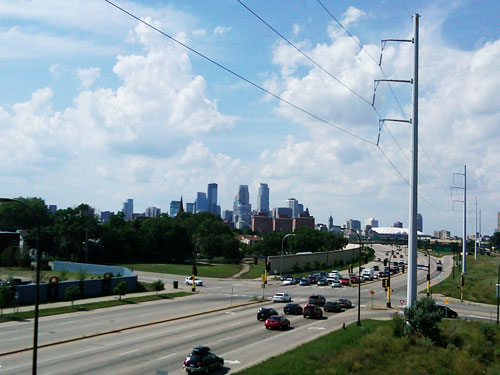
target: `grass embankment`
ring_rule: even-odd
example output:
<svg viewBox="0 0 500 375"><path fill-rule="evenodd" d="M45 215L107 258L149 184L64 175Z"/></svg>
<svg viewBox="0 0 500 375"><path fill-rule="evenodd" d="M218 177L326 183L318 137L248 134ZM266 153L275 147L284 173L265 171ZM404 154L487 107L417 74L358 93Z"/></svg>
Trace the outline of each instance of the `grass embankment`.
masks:
<svg viewBox="0 0 500 375"><path fill-rule="evenodd" d="M121 300L117 299L74 305L76 306L68 306L52 308L42 309L39 310L39 317L82 311L87 311L110 307L133 304L144 302L169 299L191 295L193 294L189 292L176 292L174 293L165 293L161 294L135 297L122 298ZM19 312L4 314L0 317L0 322L23 320L34 318L34 311L27 311L23 312Z"/></svg>
<svg viewBox="0 0 500 375"><path fill-rule="evenodd" d="M474 260L474 256L470 255L467 258L467 273L465 276L464 295L464 299L470 301L492 304L496 304L495 284L497 283L498 275L498 267L500 262L500 258L494 256L478 255L477 260ZM446 279L440 283L431 287L432 292L436 294L442 294L454 298L460 298L460 285L461 279L460 274L461 270L457 267L455 270L455 276L453 279L453 273Z"/></svg>
<svg viewBox="0 0 500 375"><path fill-rule="evenodd" d="M339 330L247 369L236 373L240 375L275 375L336 374L350 375L366 373L372 375L398 374L403 375L431 374L442 375L500 374L500 328L490 323L467 322L459 320L446 320L439 324L442 331L444 343L440 346L433 344L431 340L412 337L395 337L390 320L384 322L368 320L362 322L362 326L350 325L344 330Z"/></svg>
<svg viewBox="0 0 500 375"><path fill-rule="evenodd" d="M35 280L35 271L28 268L18 267L0 267L0 280L6 280L11 277L15 277L20 278L23 280ZM42 281L47 281L50 277L54 276L58 277L62 281L69 280L79 280L81 275L75 272L65 272L48 270L46 271L41 271L41 277ZM88 279L102 277L102 275L85 274L85 278Z"/></svg>
<svg viewBox="0 0 500 375"><path fill-rule="evenodd" d="M243 273L240 277L240 278L245 279L251 279L260 278L263 273L264 273L265 267L265 262L263 261L259 261L257 265L253 264L254 263L249 264L251 269L247 272Z"/></svg>
<svg viewBox="0 0 500 375"><path fill-rule="evenodd" d="M186 276L191 275L192 269L192 265L188 264L124 264L124 266L132 270L147 272L170 274ZM198 277L228 278L237 273L241 270L242 266L238 264L202 264L196 263Z"/></svg>

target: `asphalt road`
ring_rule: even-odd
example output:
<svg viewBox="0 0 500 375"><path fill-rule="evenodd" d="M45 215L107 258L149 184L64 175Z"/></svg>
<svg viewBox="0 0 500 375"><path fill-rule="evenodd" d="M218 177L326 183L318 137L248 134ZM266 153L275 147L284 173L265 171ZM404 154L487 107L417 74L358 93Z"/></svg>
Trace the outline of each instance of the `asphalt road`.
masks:
<svg viewBox="0 0 500 375"><path fill-rule="evenodd" d="M194 317L175 320L47 347L39 350L39 375L72 374L156 374L157 369L166 370L170 374L182 374L182 361L194 346L207 345L226 359L226 367L217 373L222 374L254 364L340 327L357 319L357 307L340 313L326 313L327 319L319 320L307 320L300 316L290 317L294 329L284 332L272 332L264 329L263 323L256 320L257 304L204 314ZM204 287L198 288L199 294L178 299L54 316L40 319L40 344L50 343L105 331L116 330L134 325L181 317L185 315L248 301L254 296L262 296L261 283L256 281L206 279ZM379 281L363 284L361 290L361 318L378 317L388 317L398 309L401 299L405 304L407 274L391 278L393 291L392 298L393 310L386 309L386 295ZM329 300L349 298L357 305L358 287L337 288L312 286L284 286L278 281L271 281L264 290L265 296L270 298L276 291L285 292L291 295L295 301L303 305L310 294L322 294ZM32 343L32 320L0 324L0 354L18 348L29 347ZM31 374L31 350L15 354L0 356L0 374ZM452 302L450 306L462 316L477 317L488 320L491 316L491 306L471 305ZM418 270L419 290L425 289L426 271ZM431 259L431 277L438 282L441 272L436 271L436 260ZM378 257L384 258L386 247L374 245ZM444 274L450 274L451 260L444 259ZM283 305L268 302L262 305L275 306L281 313ZM184 278L163 275L164 281ZM426 264L427 257L419 255L419 264ZM141 275L140 278L151 277L158 279L157 275Z"/></svg>

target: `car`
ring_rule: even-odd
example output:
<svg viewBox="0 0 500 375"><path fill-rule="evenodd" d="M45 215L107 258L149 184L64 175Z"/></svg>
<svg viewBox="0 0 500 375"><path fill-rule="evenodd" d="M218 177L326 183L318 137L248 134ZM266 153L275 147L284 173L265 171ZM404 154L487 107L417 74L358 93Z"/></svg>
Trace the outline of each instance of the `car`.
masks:
<svg viewBox="0 0 500 375"><path fill-rule="evenodd" d="M350 278L350 282L351 284L355 284L364 282L364 278L356 275L357 276L351 276Z"/></svg>
<svg viewBox="0 0 500 375"><path fill-rule="evenodd" d="M349 285L349 278L344 277L343 276L340 280L341 285Z"/></svg>
<svg viewBox="0 0 500 375"><path fill-rule="evenodd" d="M321 278L317 281L317 285L320 286L327 286L328 284L328 283L327 279L323 278Z"/></svg>
<svg viewBox="0 0 500 375"><path fill-rule="evenodd" d="M265 325L266 329L281 329L279 330L285 329L289 329L290 327L290 322L287 318L283 316L274 315L265 320Z"/></svg>
<svg viewBox="0 0 500 375"><path fill-rule="evenodd" d="M441 312L443 317L448 318L458 318L458 313L446 306L440 305L436 305L436 306L440 312Z"/></svg>
<svg viewBox="0 0 500 375"><path fill-rule="evenodd" d="M288 274L283 274L280 278L281 281L283 281L287 279L288 278L292 278L292 275Z"/></svg>
<svg viewBox="0 0 500 375"><path fill-rule="evenodd" d="M293 285L299 284L301 280L301 278L299 277L294 277L293 280Z"/></svg>
<svg viewBox="0 0 500 375"><path fill-rule="evenodd" d="M330 277L334 277L338 275L339 275L339 271L337 270L333 270L327 275Z"/></svg>
<svg viewBox="0 0 500 375"><path fill-rule="evenodd" d="M400 259L404 258L403 257L403 256L404 255L400 254Z"/></svg>
<svg viewBox="0 0 500 375"><path fill-rule="evenodd" d="M326 312L340 312L343 310L338 302L326 302L324 306L323 305L323 310Z"/></svg>
<svg viewBox="0 0 500 375"><path fill-rule="evenodd" d="M303 312L303 317L306 318L322 318L323 314L323 310L318 306L309 304L305 306Z"/></svg>
<svg viewBox="0 0 500 375"><path fill-rule="evenodd" d="M210 352L210 348L206 346L199 346L194 348L191 354L184 360L183 368L187 373L196 372L208 373L210 370L223 368L224 364L223 358L216 355Z"/></svg>
<svg viewBox="0 0 500 375"><path fill-rule="evenodd" d="M196 276L195 278L195 286L203 286L203 280L199 279ZM192 277L186 277L185 282L186 285L192 285Z"/></svg>
<svg viewBox="0 0 500 375"><path fill-rule="evenodd" d="M291 296L290 296L286 293L275 293L273 297L273 302L289 302L292 300Z"/></svg>
<svg viewBox="0 0 500 375"><path fill-rule="evenodd" d="M309 286L310 284L310 282L308 278L302 278L299 283L299 286Z"/></svg>
<svg viewBox="0 0 500 375"><path fill-rule="evenodd" d="M303 309L299 304L293 303L288 303L284 308L283 310L285 314L300 315L303 313Z"/></svg>
<svg viewBox="0 0 500 375"><path fill-rule="evenodd" d="M381 271L377 274L379 275L377 276L381 278L386 277L386 273L382 271Z"/></svg>
<svg viewBox="0 0 500 375"><path fill-rule="evenodd" d="M288 278L284 280L283 281L283 285L293 285L294 283L294 279L292 278Z"/></svg>
<svg viewBox="0 0 500 375"><path fill-rule="evenodd" d="M322 306L325 304L326 300L322 295L311 295L308 300L308 304L319 305L317 306Z"/></svg>
<svg viewBox="0 0 500 375"><path fill-rule="evenodd" d="M262 321L264 321L269 317L273 315L279 315L275 309L271 308L260 308L257 313L257 320Z"/></svg>
<svg viewBox="0 0 500 375"><path fill-rule="evenodd" d="M340 281L341 280L333 280L331 283L331 287L335 288L336 287L341 287L342 285Z"/></svg>
<svg viewBox="0 0 500 375"><path fill-rule="evenodd" d="M338 299L337 301L343 309L344 308L350 308L352 307L352 303L349 299L341 298L342 299Z"/></svg>
<svg viewBox="0 0 500 375"><path fill-rule="evenodd" d="M317 283L318 278L315 276L311 275L307 277L309 281L310 284L314 284Z"/></svg>
<svg viewBox="0 0 500 375"><path fill-rule="evenodd" d="M380 270L378 265L374 265L373 268L374 271L379 271Z"/></svg>
<svg viewBox="0 0 500 375"><path fill-rule="evenodd" d="M379 256L378 258L377 256L376 261L381 262L381 258Z"/></svg>
<svg viewBox="0 0 500 375"><path fill-rule="evenodd" d="M437 264L442 264L441 260L437 260L436 263Z"/></svg>

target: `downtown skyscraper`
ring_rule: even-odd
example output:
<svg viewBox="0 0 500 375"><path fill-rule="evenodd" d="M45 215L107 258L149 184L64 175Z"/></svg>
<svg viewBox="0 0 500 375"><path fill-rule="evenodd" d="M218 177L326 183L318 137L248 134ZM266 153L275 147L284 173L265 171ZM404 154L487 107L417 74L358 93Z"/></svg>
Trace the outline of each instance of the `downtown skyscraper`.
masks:
<svg viewBox="0 0 500 375"><path fill-rule="evenodd" d="M236 229L241 229L245 226L251 226L251 205L249 202L249 196L248 185L240 185L238 193L235 197L235 201L233 205L233 218L235 225Z"/></svg>
<svg viewBox="0 0 500 375"><path fill-rule="evenodd" d="M214 214L220 214L218 213L217 204L217 197L218 185L215 183L210 183L209 182L207 191L208 205L208 211Z"/></svg>
<svg viewBox="0 0 500 375"><path fill-rule="evenodd" d="M269 209L269 188L267 184L263 183L261 183L259 189L258 198L257 209L257 214L264 213L268 215L269 215L270 210Z"/></svg>

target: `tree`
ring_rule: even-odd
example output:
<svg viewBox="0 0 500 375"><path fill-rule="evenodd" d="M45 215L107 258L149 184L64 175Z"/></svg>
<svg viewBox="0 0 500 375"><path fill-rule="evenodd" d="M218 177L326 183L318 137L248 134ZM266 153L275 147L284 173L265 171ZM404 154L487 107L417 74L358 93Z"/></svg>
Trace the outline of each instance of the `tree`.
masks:
<svg viewBox="0 0 500 375"><path fill-rule="evenodd" d="M494 246L497 251L499 251L500 249L500 232L495 232L491 237L489 242L490 246Z"/></svg>
<svg viewBox="0 0 500 375"><path fill-rule="evenodd" d="M114 289L113 290L114 293L119 295L119 300L121 300L121 297L127 293L127 285L125 281L121 281L123 282L118 283Z"/></svg>
<svg viewBox="0 0 500 375"><path fill-rule="evenodd" d="M405 308L404 313L408 324L405 329L406 335L416 335L426 337L437 343L441 337L441 333L437 325L437 323L441 321L443 316L441 312L436 305L436 301L431 297L424 297L417 300L413 306Z"/></svg>
<svg viewBox="0 0 500 375"><path fill-rule="evenodd" d="M71 305L73 308L74 304L74 300L78 299L81 297L80 288L76 286L72 285L68 287L67 287L64 292L64 295L66 299L71 301Z"/></svg>
<svg viewBox="0 0 500 375"><path fill-rule="evenodd" d="M152 283L153 290L157 292L157 296L159 292L159 291L163 291L165 288L164 289L164 284L162 280L158 280Z"/></svg>
<svg viewBox="0 0 500 375"><path fill-rule="evenodd" d="M3 309L6 308L12 307L14 304L15 299L15 295L14 293L8 285L4 284L3 283L0 287L0 315L3 315Z"/></svg>

